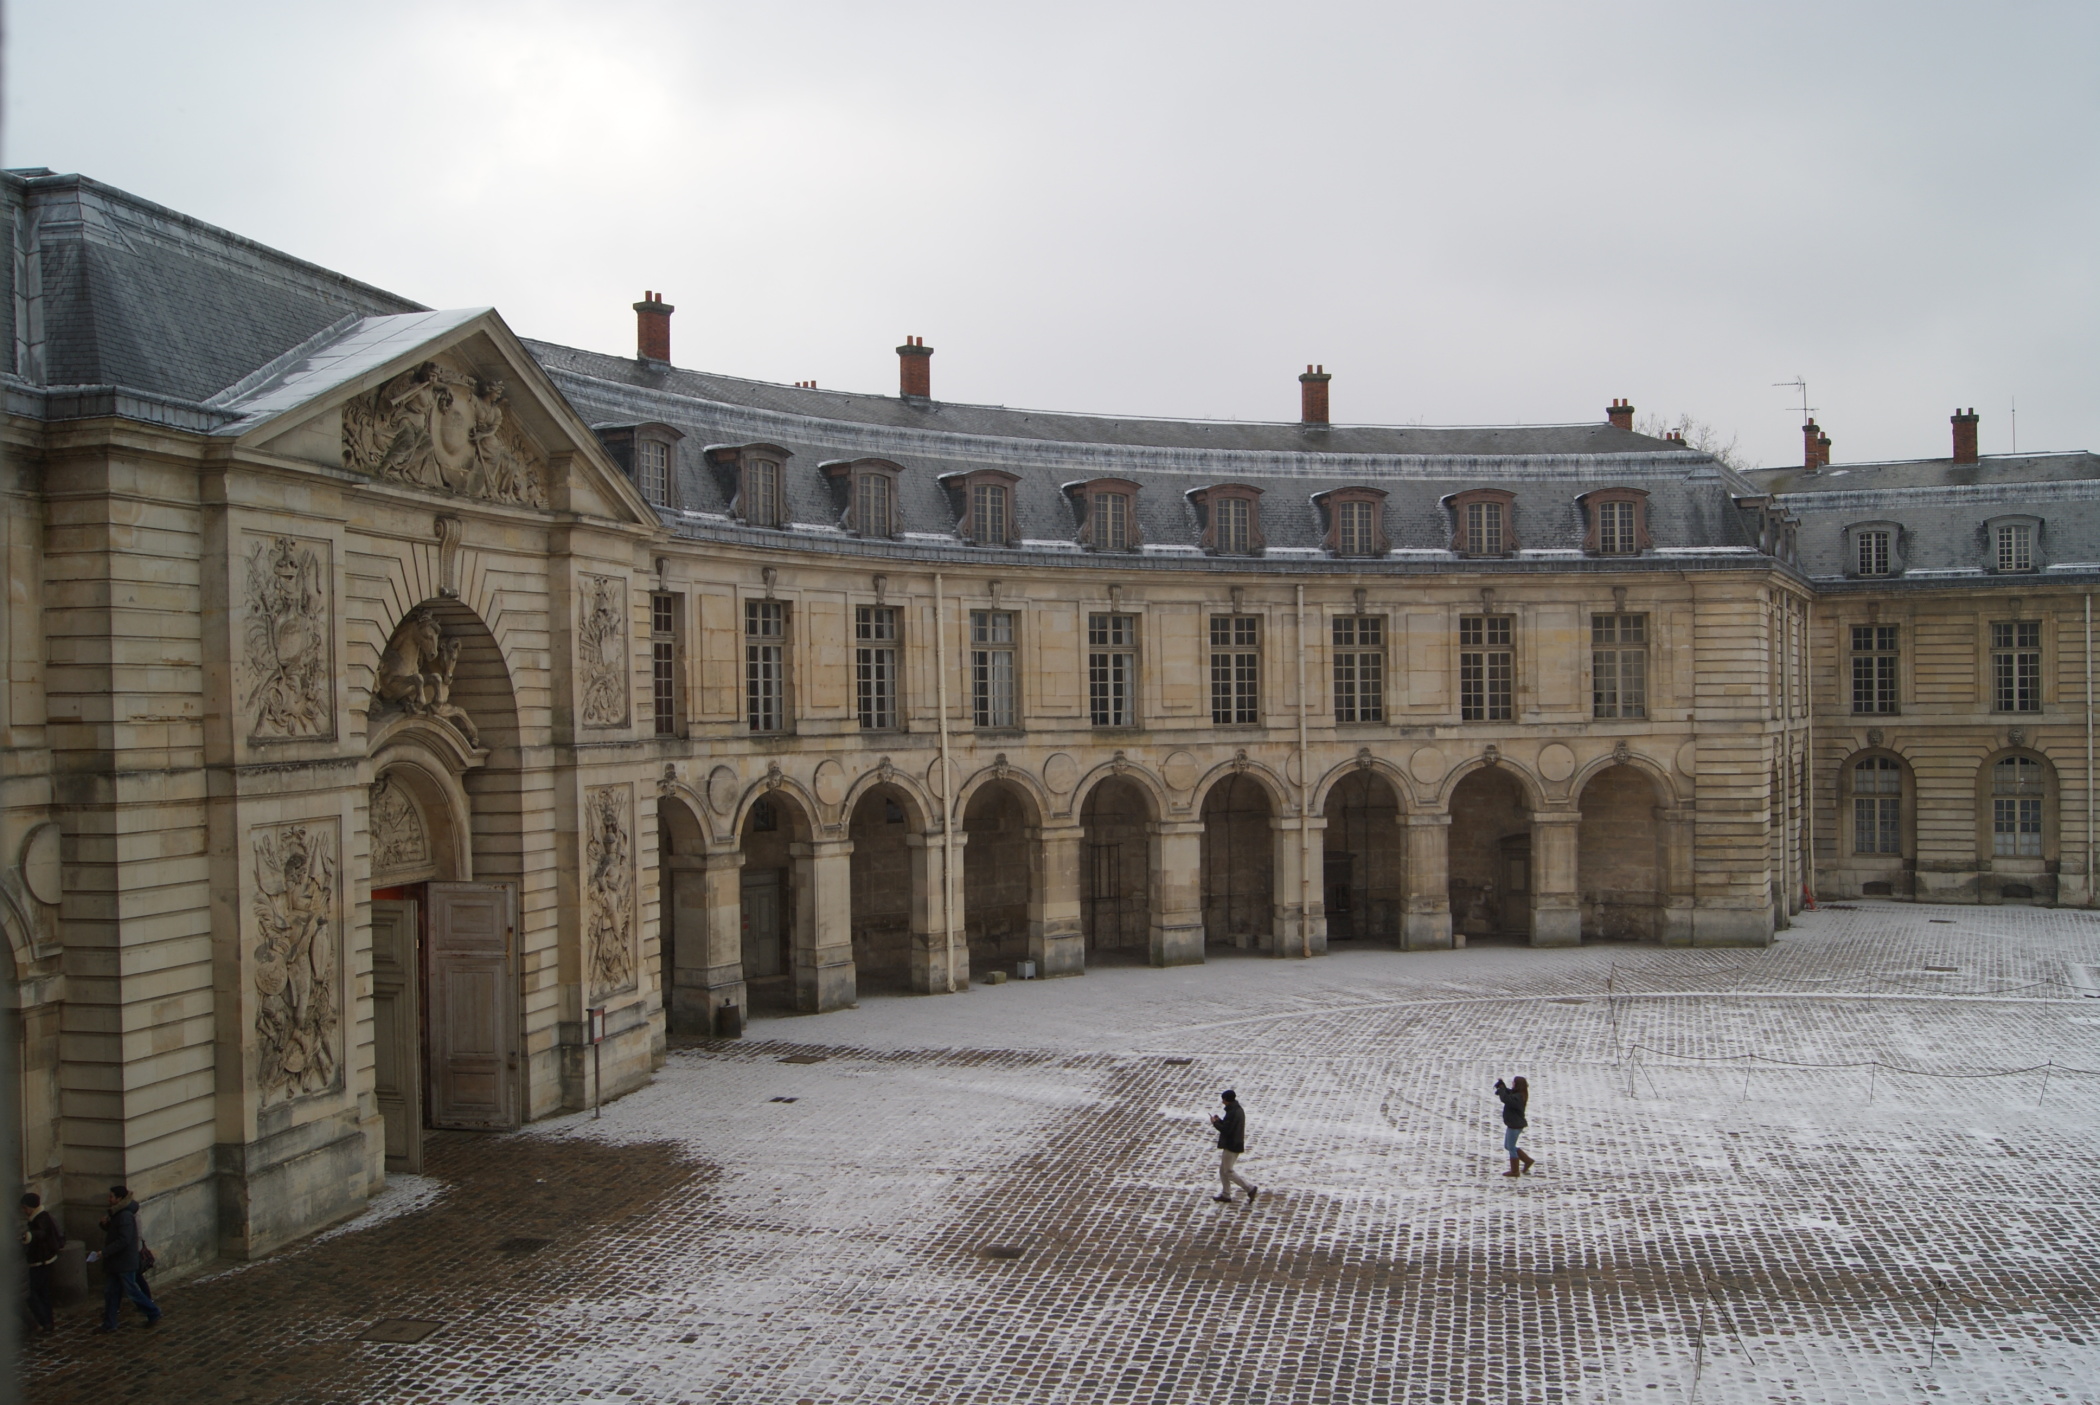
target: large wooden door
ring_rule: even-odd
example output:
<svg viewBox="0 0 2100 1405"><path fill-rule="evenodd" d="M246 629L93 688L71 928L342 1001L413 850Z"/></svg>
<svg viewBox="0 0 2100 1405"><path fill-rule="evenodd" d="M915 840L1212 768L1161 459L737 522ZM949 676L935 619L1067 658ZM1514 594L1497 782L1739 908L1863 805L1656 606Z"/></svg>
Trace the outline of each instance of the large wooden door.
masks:
<svg viewBox="0 0 2100 1405"><path fill-rule="evenodd" d="M376 899L371 906L375 1059L375 1098L383 1120L386 1168L391 1171L419 1172L422 1168L423 1080L421 1052L420 951L417 902Z"/></svg>
<svg viewBox="0 0 2100 1405"><path fill-rule="evenodd" d="M747 980L777 977L786 973L781 906L781 874L776 869L744 875L741 886L742 937L744 974Z"/></svg>
<svg viewBox="0 0 2100 1405"><path fill-rule="evenodd" d="M501 1129L518 1126L518 1037L520 992L517 970L513 893L506 884L434 883L427 885L427 1000L426 1041L429 1057L429 1124L438 1128Z"/></svg>

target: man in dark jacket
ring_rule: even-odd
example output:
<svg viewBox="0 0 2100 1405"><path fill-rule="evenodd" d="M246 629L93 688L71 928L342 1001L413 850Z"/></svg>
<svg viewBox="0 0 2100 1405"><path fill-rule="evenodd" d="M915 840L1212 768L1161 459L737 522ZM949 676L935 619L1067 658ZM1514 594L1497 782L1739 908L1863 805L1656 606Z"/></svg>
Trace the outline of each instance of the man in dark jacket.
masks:
<svg viewBox="0 0 2100 1405"><path fill-rule="evenodd" d="M1227 1090L1220 1094L1224 1107L1222 1115L1213 1115L1210 1120L1218 1132L1217 1144L1220 1150L1220 1174L1222 1193L1212 1198L1220 1203L1232 1203L1232 1187L1237 1184L1246 1191L1249 1205L1258 1196L1258 1187L1238 1175L1234 1168L1238 1156L1244 1152L1245 1116L1233 1090Z"/></svg>
<svg viewBox="0 0 2100 1405"><path fill-rule="evenodd" d="M162 1313L141 1280L143 1241L138 1222L138 1205L124 1186L112 1186L109 1198L110 1214L100 1222L105 1236L100 1258L105 1273L105 1316L97 1332L115 1332L119 1325L119 1313L123 1299L128 1296L146 1316L148 1328L158 1324Z"/></svg>
<svg viewBox="0 0 2100 1405"><path fill-rule="evenodd" d="M27 1309L34 1330L48 1332L55 1330L52 1303L55 1265L66 1241L49 1212L42 1208L40 1195L25 1192L20 1201L24 1226L21 1236L28 1273Z"/></svg>

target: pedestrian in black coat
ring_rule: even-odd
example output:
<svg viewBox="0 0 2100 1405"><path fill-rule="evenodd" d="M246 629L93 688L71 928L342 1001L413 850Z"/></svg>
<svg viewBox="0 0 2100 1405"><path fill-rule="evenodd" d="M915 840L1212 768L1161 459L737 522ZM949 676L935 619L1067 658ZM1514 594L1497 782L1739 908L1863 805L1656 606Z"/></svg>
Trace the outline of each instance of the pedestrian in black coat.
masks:
<svg viewBox="0 0 2100 1405"><path fill-rule="evenodd" d="M138 1221L139 1206L126 1187L113 1186L109 1196L110 1214L100 1222L105 1238L99 1256L105 1275L105 1314L99 1332L114 1332L118 1329L121 1304L127 1296L146 1315L146 1326L155 1326L163 1315L141 1279L144 1244Z"/></svg>
<svg viewBox="0 0 2100 1405"><path fill-rule="evenodd" d="M1495 1085L1495 1092L1502 1105L1502 1118L1505 1129L1504 1146L1509 1158L1509 1169L1503 1173L1505 1177L1518 1177L1535 1164L1534 1159L1518 1147L1518 1138L1527 1127L1528 1083L1524 1077L1518 1076L1507 1085L1499 1079Z"/></svg>
<svg viewBox="0 0 2100 1405"><path fill-rule="evenodd" d="M1220 1176L1222 1193L1212 1198L1218 1202L1231 1204L1233 1186L1238 1185L1246 1191L1249 1205L1255 1200L1259 1192L1257 1186L1238 1175L1234 1167L1238 1157L1245 1151L1245 1114L1232 1089L1220 1094L1224 1106L1222 1114L1211 1116L1210 1122L1218 1132L1217 1146L1220 1150Z"/></svg>
<svg viewBox="0 0 2100 1405"><path fill-rule="evenodd" d="M55 1264L67 1240L49 1212L42 1208L40 1195L25 1192L20 1201L24 1225L21 1235L27 1270L27 1311L33 1331L54 1331L52 1303Z"/></svg>

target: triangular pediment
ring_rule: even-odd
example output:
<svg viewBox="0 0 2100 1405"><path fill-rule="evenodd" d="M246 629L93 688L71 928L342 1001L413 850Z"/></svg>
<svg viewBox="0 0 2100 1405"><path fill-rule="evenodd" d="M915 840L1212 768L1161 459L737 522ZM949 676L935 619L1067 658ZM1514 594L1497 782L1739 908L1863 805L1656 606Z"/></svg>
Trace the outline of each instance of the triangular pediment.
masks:
<svg viewBox="0 0 2100 1405"><path fill-rule="evenodd" d="M339 325L216 398L215 404L240 416L220 432L257 455L337 469L433 495L654 525L660 521L588 428L492 309L359 319Z"/></svg>

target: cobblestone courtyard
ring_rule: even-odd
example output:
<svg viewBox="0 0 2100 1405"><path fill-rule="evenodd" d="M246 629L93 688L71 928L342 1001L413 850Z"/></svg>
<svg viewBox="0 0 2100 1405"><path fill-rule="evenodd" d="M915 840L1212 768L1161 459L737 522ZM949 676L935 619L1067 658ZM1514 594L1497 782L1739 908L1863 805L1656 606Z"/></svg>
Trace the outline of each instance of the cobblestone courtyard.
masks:
<svg viewBox="0 0 2100 1405"><path fill-rule="evenodd" d="M2075 911L1881 905L1810 915L1770 950L1703 952L1605 944L1570 950L1346 951L1309 963L1234 958L1171 971L1111 967L1074 980L977 987L959 997L870 997L857 1011L755 1022L746 1041L676 1049L655 1085L604 1110L499 1137L439 1136L423 1178L402 1178L366 1219L269 1260L165 1287L163 1326L96 1338L85 1306L31 1353L32 1400L72 1401L1317 1402L2100 1401L2100 1239L2093 1189L2100 1138L2100 1075L2100 1022L2078 967L2100 964L2100 918ZM1206 1117L1227 1085L1247 1104L1256 1206L1217 1206ZM1492 1080L1521 1072L1532 1079L1534 1179L1504 1180ZM441 1324L419 1344L360 1341L383 1318Z"/></svg>

